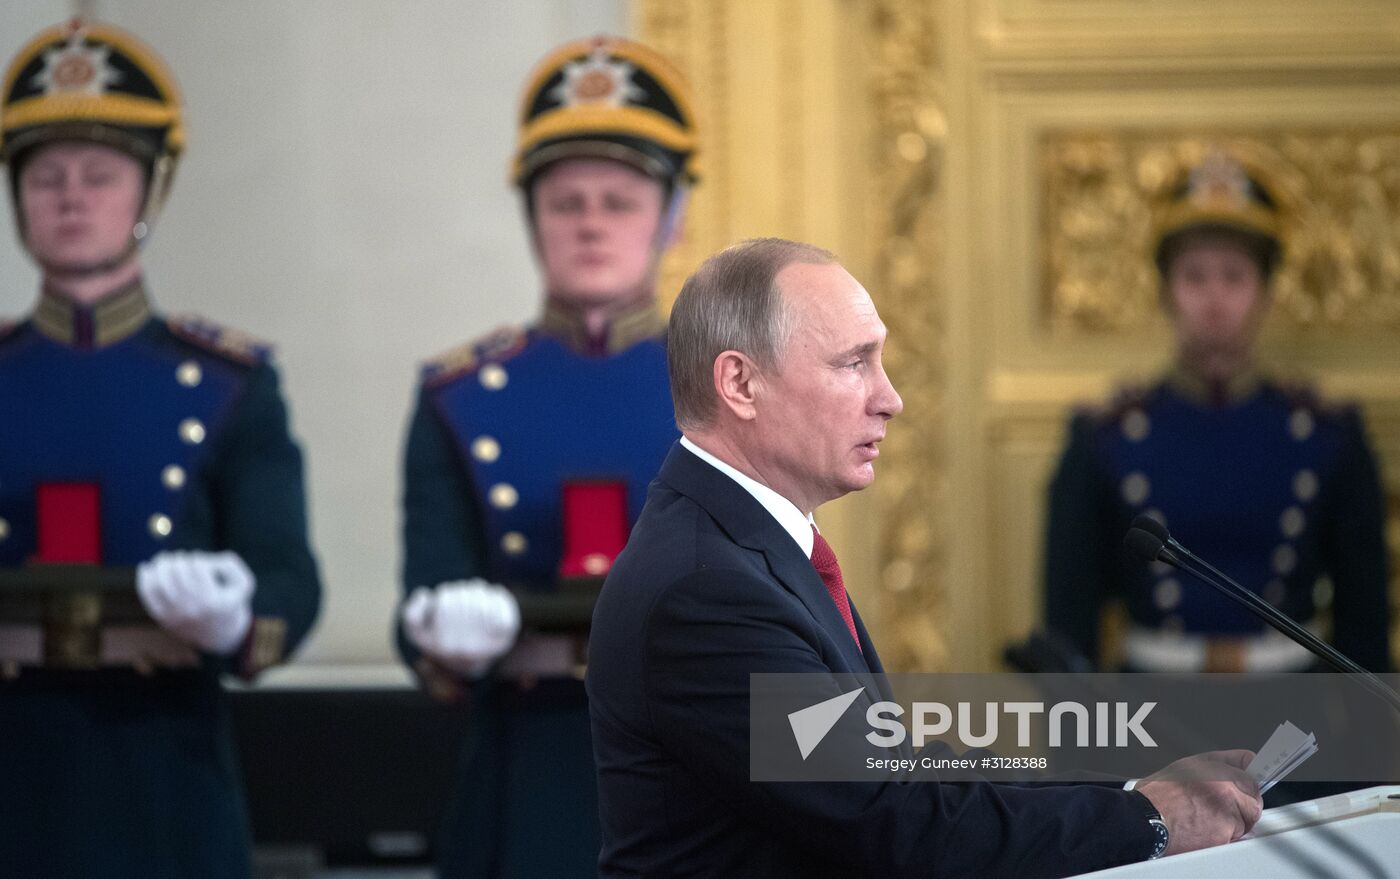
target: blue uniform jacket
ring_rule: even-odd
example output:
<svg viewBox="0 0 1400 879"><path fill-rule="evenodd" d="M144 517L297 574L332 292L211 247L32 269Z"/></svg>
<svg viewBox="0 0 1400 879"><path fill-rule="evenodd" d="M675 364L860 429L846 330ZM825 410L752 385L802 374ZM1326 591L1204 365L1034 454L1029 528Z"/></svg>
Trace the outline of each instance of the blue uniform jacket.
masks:
<svg viewBox="0 0 1400 879"><path fill-rule="evenodd" d="M664 325L650 303L612 321L603 340L588 339L575 318L549 305L540 323L526 330L504 329L438 358L424 368L405 451L403 590L473 577L526 590L555 590L562 547L561 487L566 480L620 480L627 488L629 526L641 512L647 487L678 431L674 422L666 364ZM438 864L444 877L595 877L598 846L596 787L585 697L581 682L567 675L524 684L491 676L470 688L472 714L457 793L445 816ZM451 699L466 695L465 684L421 656L396 624L400 652L432 694Z"/></svg>
<svg viewBox="0 0 1400 879"><path fill-rule="evenodd" d="M102 561L111 565L134 565L165 549L233 550L255 573L254 623L242 649L232 658L205 656L201 667L141 674L127 667L75 672L26 668L0 686L0 861L13 875L71 877L247 877L249 843L221 674L250 676L285 657L307 634L319 606L318 572L307 542L301 454L288 432L287 414L266 351L233 332L196 320L164 320L151 315L143 291L137 287L112 294L92 309L75 308L45 295L31 318L4 330L0 345L0 565L19 567L34 553L34 488L37 482L80 481L99 485Z"/></svg>
<svg viewBox="0 0 1400 879"><path fill-rule="evenodd" d="M1165 566L1130 558L1120 547L1132 518L1145 513L1161 519L1183 544L1299 621L1312 620L1320 602L1331 608L1334 646L1378 672L1389 667L1387 578L1380 483L1357 408L1326 403L1305 386L1241 377L1234 392L1210 401L1191 377L1179 372L1150 387L1126 390L1107 409L1080 412L1071 423L1069 441L1051 485L1046 560L1046 619L1049 627L1069 637L1091 659L1099 653L1099 609L1113 596L1123 600L1132 623L1147 629L1210 637L1247 637L1261 634L1264 624L1211 588Z"/></svg>

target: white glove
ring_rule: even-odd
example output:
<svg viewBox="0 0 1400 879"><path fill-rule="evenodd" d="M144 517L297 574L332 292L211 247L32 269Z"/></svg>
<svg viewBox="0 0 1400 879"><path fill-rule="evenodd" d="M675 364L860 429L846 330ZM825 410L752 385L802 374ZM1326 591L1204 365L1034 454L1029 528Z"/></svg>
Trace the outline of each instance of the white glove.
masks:
<svg viewBox="0 0 1400 879"><path fill-rule="evenodd" d="M228 655L237 650L252 622L251 599L256 587L255 577L244 561L234 552L193 552L177 551L160 553L137 567L137 590L143 605L150 616L166 630L207 652L220 655Z"/></svg>
<svg viewBox="0 0 1400 879"><path fill-rule="evenodd" d="M520 616L517 602L508 590L474 577L470 580L441 583L433 589L418 586L403 604L401 616L406 634L419 649L450 670L474 677L482 676L494 661L510 650L520 630Z"/></svg>

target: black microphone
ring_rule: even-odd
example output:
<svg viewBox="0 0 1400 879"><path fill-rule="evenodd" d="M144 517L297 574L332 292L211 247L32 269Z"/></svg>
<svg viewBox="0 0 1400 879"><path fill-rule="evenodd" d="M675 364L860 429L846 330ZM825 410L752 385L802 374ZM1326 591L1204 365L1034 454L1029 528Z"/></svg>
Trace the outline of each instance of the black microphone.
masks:
<svg viewBox="0 0 1400 879"><path fill-rule="evenodd" d="M1359 676L1361 682L1400 713L1400 696L1376 676L1318 638L1313 633L1260 597L1191 552L1174 539L1163 524L1150 516L1138 515L1124 539L1125 546L1134 554L1149 561L1160 561L1191 574L1228 597L1338 671Z"/></svg>
<svg viewBox="0 0 1400 879"><path fill-rule="evenodd" d="M1125 545L1134 555L1150 561L1164 561L1175 566L1177 561L1172 553L1165 545L1165 538L1140 525L1136 520L1124 538ZM1157 524L1155 520L1140 515L1137 519Z"/></svg>

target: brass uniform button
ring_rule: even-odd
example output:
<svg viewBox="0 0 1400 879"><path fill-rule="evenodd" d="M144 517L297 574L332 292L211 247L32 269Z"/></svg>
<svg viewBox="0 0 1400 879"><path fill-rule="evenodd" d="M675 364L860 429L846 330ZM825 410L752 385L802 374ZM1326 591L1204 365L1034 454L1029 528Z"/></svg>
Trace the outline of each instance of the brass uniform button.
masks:
<svg viewBox="0 0 1400 879"><path fill-rule="evenodd" d="M488 435L483 435L476 438L471 445L471 452L473 457L481 463L493 463L500 458L501 448L496 439Z"/></svg>
<svg viewBox="0 0 1400 879"><path fill-rule="evenodd" d="M477 375L481 384L486 390L498 391L504 388L508 382L508 375L504 367L495 363L488 363L483 366Z"/></svg>
<svg viewBox="0 0 1400 879"><path fill-rule="evenodd" d="M1139 471L1130 474L1123 479L1121 486L1121 491L1123 499L1132 506L1138 506L1145 502L1150 494L1150 483L1146 475Z"/></svg>
<svg viewBox="0 0 1400 879"><path fill-rule="evenodd" d="M0 518L0 541L4 541L8 538L10 531L10 527L8 521L3 518Z"/></svg>
<svg viewBox="0 0 1400 879"><path fill-rule="evenodd" d="M1182 591L1179 581L1174 578L1166 578L1157 583L1154 592L1154 602L1159 610L1166 612L1175 609L1180 603Z"/></svg>
<svg viewBox="0 0 1400 879"><path fill-rule="evenodd" d="M513 556L519 556L524 554L528 548L528 541L524 534L517 531L511 531L502 536L501 544L502 548L506 554Z"/></svg>
<svg viewBox="0 0 1400 879"><path fill-rule="evenodd" d="M152 515L148 522L148 527L151 535L159 539L164 539L168 537L172 530L172 523L169 517L164 514L158 513Z"/></svg>
<svg viewBox="0 0 1400 879"><path fill-rule="evenodd" d="M200 445L206 437L206 430L204 425L198 418L187 418L180 422L178 430L181 440L190 445Z"/></svg>
<svg viewBox="0 0 1400 879"><path fill-rule="evenodd" d="M1146 413L1136 408L1127 412L1122 418L1121 427L1124 436L1132 442L1141 442L1150 434L1150 420Z"/></svg>
<svg viewBox="0 0 1400 879"><path fill-rule="evenodd" d="M507 510L515 507L519 499L517 490L511 485L507 483L497 483L491 487L488 493L489 501L493 507L502 510Z"/></svg>
<svg viewBox="0 0 1400 879"><path fill-rule="evenodd" d="M185 360L177 367L176 378L179 384L188 388L194 388L202 382L202 368L196 360Z"/></svg>
<svg viewBox="0 0 1400 879"><path fill-rule="evenodd" d="M1295 496L1301 501L1306 503L1314 499L1318 493L1319 485L1318 478L1315 472L1310 469L1301 469L1295 475L1293 481L1293 488Z"/></svg>
<svg viewBox="0 0 1400 879"><path fill-rule="evenodd" d="M1317 609L1324 610L1331 607L1334 597L1334 586L1329 577L1320 577L1313 585L1312 595L1314 604Z"/></svg>
<svg viewBox="0 0 1400 879"><path fill-rule="evenodd" d="M1284 510L1280 517L1280 529L1283 536L1291 540L1300 536L1304 529L1307 520L1303 512L1298 506L1290 506Z"/></svg>
<svg viewBox="0 0 1400 879"><path fill-rule="evenodd" d="M179 465L172 464L165 467L162 471L161 480L163 485L168 489L172 491L177 491L183 488L186 483L186 471Z"/></svg>
<svg viewBox="0 0 1400 879"><path fill-rule="evenodd" d="M1304 409L1297 409L1290 415L1288 427L1291 435L1298 442L1306 441L1313 434L1315 427L1315 421L1311 413Z"/></svg>

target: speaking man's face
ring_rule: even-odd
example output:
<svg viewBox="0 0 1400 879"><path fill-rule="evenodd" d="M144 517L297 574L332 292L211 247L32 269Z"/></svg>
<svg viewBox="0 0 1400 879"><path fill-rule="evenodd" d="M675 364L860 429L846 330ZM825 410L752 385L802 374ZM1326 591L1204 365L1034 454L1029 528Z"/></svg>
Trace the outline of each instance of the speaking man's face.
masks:
<svg viewBox="0 0 1400 879"><path fill-rule="evenodd" d="M865 289L841 265L796 264L785 267L776 279L792 321L792 332L775 370L764 371L756 401L756 428L765 460L760 467L769 485L808 513L822 503L869 485L874 477L874 462L889 419L902 410L902 402L885 372L881 357L887 331Z"/></svg>

